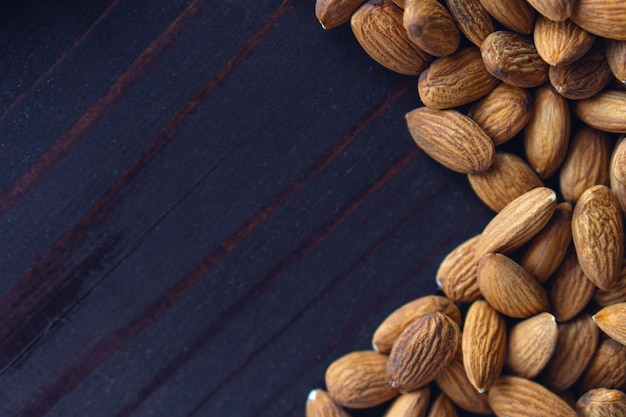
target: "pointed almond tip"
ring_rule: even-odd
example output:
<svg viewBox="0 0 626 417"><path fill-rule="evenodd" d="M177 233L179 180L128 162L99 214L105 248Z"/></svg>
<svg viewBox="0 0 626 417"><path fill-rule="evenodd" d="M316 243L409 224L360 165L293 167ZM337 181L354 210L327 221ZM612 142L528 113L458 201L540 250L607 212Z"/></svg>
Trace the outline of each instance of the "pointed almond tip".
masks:
<svg viewBox="0 0 626 417"><path fill-rule="evenodd" d="M372 348L375 352L379 352L379 350L374 340L372 340Z"/></svg>
<svg viewBox="0 0 626 417"><path fill-rule="evenodd" d="M435 279L435 283L438 288L441 289L443 288L442 284L439 278L437 276Z"/></svg>
<svg viewBox="0 0 626 417"><path fill-rule="evenodd" d="M553 190L552 192L549 196L549 199L552 201L556 201L556 194Z"/></svg>
<svg viewBox="0 0 626 417"><path fill-rule="evenodd" d="M557 324L557 322L556 318L553 314L549 313L548 313L550 316L551 320L553 324Z"/></svg>
<svg viewBox="0 0 626 417"><path fill-rule="evenodd" d="M322 19L321 21L318 17L318 21L321 26L325 31L327 28L322 21Z"/></svg>
<svg viewBox="0 0 626 417"><path fill-rule="evenodd" d="M317 394L318 389L315 389L311 390L307 397L307 404L311 402L315 401Z"/></svg>

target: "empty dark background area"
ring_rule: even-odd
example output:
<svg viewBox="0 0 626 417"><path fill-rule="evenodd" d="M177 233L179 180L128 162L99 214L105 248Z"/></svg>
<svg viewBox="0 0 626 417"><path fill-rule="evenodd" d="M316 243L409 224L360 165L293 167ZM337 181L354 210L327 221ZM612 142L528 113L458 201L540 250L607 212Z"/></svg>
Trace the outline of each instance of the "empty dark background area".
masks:
<svg viewBox="0 0 626 417"><path fill-rule="evenodd" d="M314 17L312 1L111 0L63 1L2 1L0 13L0 416L302 416L308 391L323 386L325 369L333 360L353 350L369 349L372 332L391 311L408 301L435 291L434 274L443 257L459 243L480 232L492 214L473 194L465 177L440 167L413 144L404 124L404 114L419 105L415 78L396 75L375 64L359 47L347 25L325 32ZM354 412L355 416L380 415L380 410Z"/></svg>

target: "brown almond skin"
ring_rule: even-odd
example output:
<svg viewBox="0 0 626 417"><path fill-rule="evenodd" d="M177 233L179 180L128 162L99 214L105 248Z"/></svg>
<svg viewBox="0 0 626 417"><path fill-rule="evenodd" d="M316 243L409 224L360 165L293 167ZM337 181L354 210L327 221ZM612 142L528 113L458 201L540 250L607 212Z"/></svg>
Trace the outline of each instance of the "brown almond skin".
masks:
<svg viewBox="0 0 626 417"><path fill-rule="evenodd" d="M588 314L581 314L572 320L559 324L559 333L557 346L555 351L543 372L543 381L545 386L551 389L555 392L561 392L571 387L582 374L589 363L592 359L598 344L599 330L591 318Z"/></svg>
<svg viewBox="0 0 626 417"><path fill-rule="evenodd" d="M479 0L488 13L501 23L507 28L524 35L529 35L532 31L536 13L534 9L524 0Z"/></svg>
<svg viewBox="0 0 626 417"><path fill-rule="evenodd" d="M359 409L373 407L393 398L399 393L388 384L385 374L388 359L385 355L372 351L356 351L345 355L334 361L327 369L325 377L328 394L338 404L346 407Z"/></svg>
<svg viewBox="0 0 626 417"><path fill-rule="evenodd" d="M616 417L626 415L626 395L621 391L614 389L598 388L586 392L577 402L576 407L579 412L581 417Z"/></svg>
<svg viewBox="0 0 626 417"><path fill-rule="evenodd" d="M512 417L547 416L572 417L578 417L575 411L564 401L551 391L539 384L524 378L513 376L504 376L497 381L488 393L489 402L495 414L499 417L507 416Z"/></svg>
<svg viewBox="0 0 626 417"><path fill-rule="evenodd" d="M470 46L461 49L452 55L437 59L426 69L421 74L418 81L418 92L421 100L426 106L436 109L444 109L456 107L476 101L487 94L498 85L499 81L487 71L482 60L480 50L474 46Z"/></svg>
<svg viewBox="0 0 626 417"><path fill-rule="evenodd" d="M606 388L623 389L626 385L626 354L626 347L613 339L607 338L601 342L592 359L576 385L579 392L585 392L591 389L604 387Z"/></svg>
<svg viewBox="0 0 626 417"><path fill-rule="evenodd" d="M453 20L452 17L445 7L435 0L406 0L403 17L403 24L410 39L422 49L433 56L440 57L452 54L457 50L460 44L460 33Z"/></svg>
<svg viewBox="0 0 626 417"><path fill-rule="evenodd" d="M321 389L316 389L311 391L307 399L305 411L305 417L350 417L350 415L341 407L335 403L328 394L327 392Z"/></svg>
<svg viewBox="0 0 626 417"><path fill-rule="evenodd" d="M461 314L459 308L448 298L435 295L428 295L417 299L405 304L390 314L381 324L374 333L372 341L373 349L381 353L389 353L396 338L412 323L417 319L428 313L435 311L439 311L445 314L456 322L460 327L461 323Z"/></svg>
<svg viewBox="0 0 626 417"><path fill-rule="evenodd" d="M626 213L626 136L622 136L618 140L612 155L609 175L611 192L613 192L617 199L623 212Z"/></svg>
<svg viewBox="0 0 626 417"><path fill-rule="evenodd" d="M462 355L457 354L452 362L441 371L436 377L436 382L439 387L455 405L466 411L473 413L487 415L492 413L485 393L479 393L472 385L467 377L462 359Z"/></svg>
<svg viewBox="0 0 626 417"><path fill-rule="evenodd" d="M455 302L464 303L472 302L480 297L480 291L478 286L476 273L479 257L475 250L480 239L480 234L467 240L458 246L444 258L437 272L436 278L437 284L448 298Z"/></svg>
<svg viewBox="0 0 626 417"><path fill-rule="evenodd" d="M520 132L532 116L533 102L532 96L528 90L506 84L507 83L501 83L482 99L473 105L468 114L483 130L493 141L496 146L506 142L511 139Z"/></svg>
<svg viewBox="0 0 626 417"><path fill-rule="evenodd" d="M577 0L571 15L571 19L584 29L596 35L611 39L622 40L626 40L626 10L626 3L621 0Z"/></svg>
<svg viewBox="0 0 626 417"><path fill-rule="evenodd" d="M602 307L617 303L626 302L626 262L623 262L622 268L614 285L606 290L598 289L595 291L594 298L595 303Z"/></svg>
<svg viewBox="0 0 626 417"><path fill-rule="evenodd" d="M315 14L324 29L330 29L338 26L348 21L354 12L363 4L365 0L316 0L315 7Z"/></svg>
<svg viewBox="0 0 626 417"><path fill-rule="evenodd" d="M623 238L623 222L621 210L615 198L608 187L601 185L597 185L588 189L582 194L575 207L572 218L572 236L578 257L580 265L585 274L598 288L607 289L615 285L621 268L624 255Z"/></svg>
<svg viewBox="0 0 626 417"><path fill-rule="evenodd" d="M386 373L389 384L398 390L404 392L410 392L422 387L434 380L439 371L452 361L460 343L461 335L458 325L444 314L439 312L432 312L421 317L415 321L396 339L389 356Z"/></svg>
<svg viewBox="0 0 626 417"><path fill-rule="evenodd" d="M600 329L610 337L623 345L626 345L626 326L623 325L626 321L626 303L617 303L603 308L593 316L593 320Z"/></svg>
<svg viewBox="0 0 626 417"><path fill-rule="evenodd" d="M458 414L453 404L444 393L440 393L437 397L433 402L429 411L426 417L458 417Z"/></svg>
<svg viewBox="0 0 626 417"><path fill-rule="evenodd" d="M503 367L506 353L506 324L504 318L484 300L477 300L471 305L466 314L462 342L463 361L467 376L474 387L481 393L486 391L500 375Z"/></svg>
<svg viewBox="0 0 626 417"><path fill-rule="evenodd" d="M528 3L543 16L553 21L557 21L558 22L563 21L571 15L573 8L574 0L528 0Z"/></svg>
<svg viewBox="0 0 626 417"><path fill-rule="evenodd" d="M626 91L610 90L605 90L590 98L573 102L573 112L586 124L597 129L608 132L619 133L626 133Z"/></svg>
<svg viewBox="0 0 626 417"><path fill-rule="evenodd" d="M626 83L626 40L621 41L606 39L606 58L611 71L615 78L622 83Z"/></svg>
<svg viewBox="0 0 626 417"><path fill-rule="evenodd" d="M547 81L549 65L539 57L531 37L508 31L496 31L486 37L481 47L481 53L486 68L492 75L508 84L525 88L537 87Z"/></svg>
<svg viewBox="0 0 626 417"><path fill-rule="evenodd" d="M404 75L419 75L427 66L433 58L410 40L403 26L403 10L397 6L390 0L370 0L361 6L351 17L350 22L352 30L358 42L370 57L388 69Z"/></svg>
<svg viewBox="0 0 626 417"><path fill-rule="evenodd" d="M384 417L424 417L428 411L430 392L430 386L426 386L410 393L406 393L395 398L387 411L384 415Z"/></svg>
<svg viewBox="0 0 626 417"><path fill-rule="evenodd" d="M545 84L535 92L535 106L533 114L524 131L524 149L529 165L535 169L541 179L548 179L559 169L567 154L570 135L570 113L567 100L556 92L551 85Z"/></svg>
<svg viewBox="0 0 626 417"><path fill-rule="evenodd" d="M594 43L596 37L588 32L581 28L569 19L561 22L556 22L548 19L540 15L535 23L533 39L537 52L544 61L552 66L566 65L576 61L581 58L590 50Z"/></svg>
<svg viewBox="0 0 626 417"><path fill-rule="evenodd" d="M449 169L464 174L482 172L489 168L493 162L495 151L495 147L492 141L473 120L455 110L439 110L421 107L407 113L406 120L409 131L417 145L431 157Z"/></svg>
<svg viewBox="0 0 626 417"><path fill-rule="evenodd" d="M551 275L556 271L564 257L571 242L571 220L572 208L570 203L562 203L557 206L555 211L550 220L542 230L529 242L519 262L522 267L531 275L541 283L546 282Z"/></svg>
<svg viewBox="0 0 626 417"><path fill-rule="evenodd" d="M554 317L551 313L544 312L526 319L513 326L509 332L506 362L507 366L515 375L531 379L537 376L546 365L554 352L556 348L558 339L558 327Z"/></svg>
<svg viewBox="0 0 626 417"><path fill-rule="evenodd" d="M559 322L565 322L577 316L588 304L592 298L596 289L594 285L584 274L579 264L575 251L570 250L560 265L554 277L551 282L549 294L553 313Z"/></svg>
<svg viewBox="0 0 626 417"><path fill-rule="evenodd" d="M480 259L477 272L478 284L482 294L492 307L506 316L517 318L525 318L549 310L548 298L545 289L516 262L504 255L496 253L490 253Z"/></svg>
<svg viewBox="0 0 626 417"><path fill-rule="evenodd" d="M559 174L560 189L564 199L574 204L585 190L595 185L602 184L609 185L609 171L612 148L612 142L609 134L583 125L574 135L569 146L567 156L561 167Z"/></svg>
<svg viewBox="0 0 626 417"><path fill-rule="evenodd" d="M479 0L446 0L446 4L450 13L461 31L473 44L479 47L487 36L491 33L495 31L495 23L493 18L485 9L482 5Z"/></svg>

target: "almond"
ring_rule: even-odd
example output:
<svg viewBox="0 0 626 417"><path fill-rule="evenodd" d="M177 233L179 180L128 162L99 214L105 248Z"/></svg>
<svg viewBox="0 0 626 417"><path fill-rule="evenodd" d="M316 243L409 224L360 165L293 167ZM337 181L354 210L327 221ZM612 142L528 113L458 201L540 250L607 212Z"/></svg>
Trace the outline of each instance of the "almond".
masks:
<svg viewBox="0 0 626 417"><path fill-rule="evenodd" d="M621 207L622 211L626 213L626 168L624 168L626 161L626 136L622 136L617 142L618 143L613 152L611 162L609 176L610 187Z"/></svg>
<svg viewBox="0 0 626 417"><path fill-rule="evenodd" d="M604 307L593 316L594 321L600 329L610 337L623 345L626 345L626 326L623 325L626 321L626 302L624 303L619 303Z"/></svg>
<svg viewBox="0 0 626 417"><path fill-rule="evenodd" d="M623 389L626 384L626 354L626 347L613 339L607 338L602 341L599 346L588 366L579 380L577 387L581 392L585 392L591 389L604 387L609 388Z"/></svg>
<svg viewBox="0 0 626 417"><path fill-rule="evenodd" d="M330 29L340 25L348 21L354 12L363 4L365 0L316 0L315 5L315 14L324 29Z"/></svg>
<svg viewBox="0 0 626 417"><path fill-rule="evenodd" d="M309 393L306 404L305 417L350 417L349 414L338 405L334 403L326 391L319 389L314 389Z"/></svg>
<svg viewBox="0 0 626 417"><path fill-rule="evenodd" d="M622 0L577 0L571 15L571 19L584 29L593 34L611 39L626 40L626 3Z"/></svg>
<svg viewBox="0 0 626 417"><path fill-rule="evenodd" d="M580 413L581 417L614 417L626 415L626 394L619 390L603 388L598 388L586 392L578 401L576 406Z"/></svg>
<svg viewBox="0 0 626 417"><path fill-rule="evenodd" d="M485 9L482 5L479 0L446 0L446 4L450 13L456 22L458 27L468 39L475 45L479 47L487 36L491 33L495 31L495 23L491 15Z"/></svg>
<svg viewBox="0 0 626 417"><path fill-rule="evenodd" d="M440 57L452 54L457 50L460 44L460 33L453 20L452 17L445 7L435 0L406 0L403 17L403 24L410 39L423 50L434 56Z"/></svg>
<svg viewBox="0 0 626 417"><path fill-rule="evenodd" d="M479 393L468 380L462 360L462 355L457 354L452 362L447 366L437 375L436 380L438 386L450 399L455 404L463 410L478 414L491 414L492 412L487 400L487 395L483 393Z"/></svg>
<svg viewBox="0 0 626 417"><path fill-rule="evenodd" d="M533 378L537 376L546 365L554 352L556 348L558 339L558 327L554 317L551 313L544 312L519 322L511 328L508 337L508 343L506 360L506 364L516 375L527 378Z"/></svg>
<svg viewBox="0 0 626 417"><path fill-rule="evenodd" d="M457 412L453 404L444 393L440 393L432 404L427 416L428 417L458 417Z"/></svg>
<svg viewBox="0 0 626 417"><path fill-rule="evenodd" d="M573 112L586 124L597 129L608 132L621 133L626 133L626 91L610 90L605 90L588 99L581 100L573 102Z"/></svg>
<svg viewBox="0 0 626 417"><path fill-rule="evenodd" d="M444 258L437 272L437 284L442 290L447 297L456 302L460 302L465 303L474 301L480 297L480 291L478 287L476 272L479 258L476 252L476 248L480 238L480 234L469 239L458 246Z"/></svg>
<svg viewBox="0 0 626 417"><path fill-rule="evenodd" d="M528 3L543 16L553 21L557 21L558 22L563 21L571 15L574 3L574 0L528 0Z"/></svg>
<svg viewBox="0 0 626 417"><path fill-rule="evenodd" d="M533 39L537 52L544 61L552 66L565 65L576 61L586 54L590 50L594 43L596 37L583 29L570 20L559 22L553 21L539 15L534 28Z"/></svg>
<svg viewBox="0 0 626 417"><path fill-rule="evenodd" d="M525 0L479 0L487 12L506 27L516 32L526 35L531 33L535 18L535 11Z"/></svg>
<svg viewBox="0 0 626 417"><path fill-rule="evenodd" d="M606 57L611 71L616 79L622 83L626 83L626 40L619 41L608 39L606 41Z"/></svg>
<svg viewBox="0 0 626 417"><path fill-rule="evenodd" d="M430 386L426 386L413 392L401 395L395 398L387 411L384 415L384 417L424 417L428 409L430 393Z"/></svg>
<svg viewBox="0 0 626 417"><path fill-rule="evenodd" d="M623 261L622 268L614 285L606 290L598 289L595 291L594 300L599 306L606 306L617 303L626 302L626 265Z"/></svg>
<svg viewBox="0 0 626 417"><path fill-rule="evenodd" d="M593 296L596 288L592 282L585 276L579 264L575 251L571 250L567 255L559 267L551 283L550 290L550 299L553 311L558 321L563 322L570 320L579 314L587 305Z"/></svg>

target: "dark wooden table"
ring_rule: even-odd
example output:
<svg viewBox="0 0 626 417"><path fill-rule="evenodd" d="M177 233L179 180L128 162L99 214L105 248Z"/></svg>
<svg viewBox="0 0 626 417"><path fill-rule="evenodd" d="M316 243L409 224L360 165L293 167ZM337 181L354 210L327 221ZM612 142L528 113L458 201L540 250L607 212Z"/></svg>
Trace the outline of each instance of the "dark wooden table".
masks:
<svg viewBox="0 0 626 417"><path fill-rule="evenodd" d="M223 1L201 0L13 0L0 5L0 249L0 416L73 416L302 416L308 390L323 386L324 369L337 357L354 350L369 349L372 332L384 317L406 301L435 291L434 275L440 261L457 244L481 230L492 214L473 195L465 177L445 170L416 148L404 125L404 113L419 105L415 78L396 75L375 64L358 46L348 25L324 32L313 15L313 1L291 0Z"/></svg>

